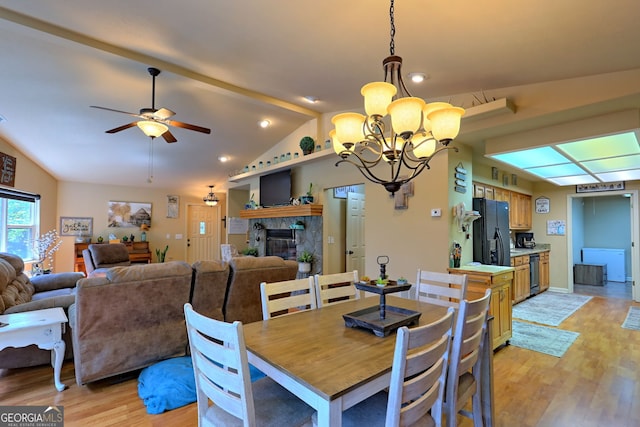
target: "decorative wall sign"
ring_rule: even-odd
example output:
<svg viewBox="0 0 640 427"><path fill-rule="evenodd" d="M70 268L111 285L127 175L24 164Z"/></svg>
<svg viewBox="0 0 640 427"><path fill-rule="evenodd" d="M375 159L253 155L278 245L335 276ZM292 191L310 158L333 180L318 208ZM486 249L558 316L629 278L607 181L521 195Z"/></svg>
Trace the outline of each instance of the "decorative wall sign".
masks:
<svg viewBox="0 0 640 427"><path fill-rule="evenodd" d="M509 178L508 174L504 173L503 176L503 186L505 187L509 186Z"/></svg>
<svg viewBox="0 0 640 427"><path fill-rule="evenodd" d="M576 192L578 193L595 192L608 191L625 190L625 182L611 182L609 183L582 184L576 185Z"/></svg>
<svg viewBox="0 0 640 427"><path fill-rule="evenodd" d="M462 163L460 163L455 167L454 178L454 191L461 193L466 193L466 176L467 172Z"/></svg>
<svg viewBox="0 0 640 427"><path fill-rule="evenodd" d="M15 187L16 158L7 154L0 152L0 184L5 185L11 187Z"/></svg>
<svg viewBox="0 0 640 427"><path fill-rule="evenodd" d="M515 186L517 186L517 174L512 174L511 177L511 184Z"/></svg>
<svg viewBox="0 0 640 427"><path fill-rule="evenodd" d="M544 197L540 197L535 200L535 212L541 214L546 214L550 212L550 202L549 198L542 196Z"/></svg>
<svg viewBox="0 0 640 427"><path fill-rule="evenodd" d="M408 197L414 195L414 182L410 181L402 185L400 189L395 193L394 198L394 209L408 209Z"/></svg>
<svg viewBox="0 0 640 427"><path fill-rule="evenodd" d="M491 170L492 175L492 179L497 181L498 179L499 181L499 172L497 167L492 167Z"/></svg>
<svg viewBox="0 0 640 427"><path fill-rule="evenodd" d="M178 218L179 214L179 196L175 195L167 195L167 218Z"/></svg>
<svg viewBox="0 0 640 427"><path fill-rule="evenodd" d="M566 222L563 220L550 220L548 221L547 222L547 235L558 235L563 236L565 235L566 227Z"/></svg>
<svg viewBox="0 0 640 427"><path fill-rule="evenodd" d="M151 203L131 202L109 201L108 218L108 227L139 227L144 223L151 227Z"/></svg>
<svg viewBox="0 0 640 427"><path fill-rule="evenodd" d="M87 237L92 236L92 228L93 218L89 217L60 217L60 236L80 236Z"/></svg>

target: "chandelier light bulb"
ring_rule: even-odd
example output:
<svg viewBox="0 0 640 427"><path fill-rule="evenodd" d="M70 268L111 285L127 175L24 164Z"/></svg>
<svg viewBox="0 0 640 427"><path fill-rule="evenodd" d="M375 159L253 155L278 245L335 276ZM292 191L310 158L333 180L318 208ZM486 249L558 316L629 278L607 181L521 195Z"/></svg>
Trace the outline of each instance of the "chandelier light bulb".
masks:
<svg viewBox="0 0 640 427"><path fill-rule="evenodd" d="M388 112L391 117L392 125L394 132L401 135L408 132L415 133L420 127L422 119L422 110L425 104L424 100L416 97L404 97L393 101L388 107Z"/></svg>
<svg viewBox="0 0 640 427"><path fill-rule="evenodd" d="M348 143L346 142L355 143L364 139L363 127L365 119L364 115L357 113L342 113L332 117L332 124L334 124L336 132L336 136L341 143Z"/></svg>
<svg viewBox="0 0 640 427"><path fill-rule="evenodd" d="M449 141L454 139L458 135L460 127L460 119L464 113L464 109L457 107L449 107L451 108L440 109L432 112L427 116L432 125L431 131L435 139L439 141Z"/></svg>
<svg viewBox="0 0 640 427"><path fill-rule="evenodd" d="M364 97L365 111L368 116L378 115L383 116L387 116L387 108L391 102L393 97L397 92L397 88L390 83L382 82L373 82L362 86L361 93Z"/></svg>

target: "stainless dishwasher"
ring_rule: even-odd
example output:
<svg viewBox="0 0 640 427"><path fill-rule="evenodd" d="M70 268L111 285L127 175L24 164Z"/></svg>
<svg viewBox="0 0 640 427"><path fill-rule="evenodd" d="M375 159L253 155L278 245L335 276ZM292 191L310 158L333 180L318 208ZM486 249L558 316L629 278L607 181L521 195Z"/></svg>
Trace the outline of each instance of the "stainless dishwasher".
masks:
<svg viewBox="0 0 640 427"><path fill-rule="evenodd" d="M540 291L539 274L539 254L532 254L529 256L530 278L530 296L536 295Z"/></svg>

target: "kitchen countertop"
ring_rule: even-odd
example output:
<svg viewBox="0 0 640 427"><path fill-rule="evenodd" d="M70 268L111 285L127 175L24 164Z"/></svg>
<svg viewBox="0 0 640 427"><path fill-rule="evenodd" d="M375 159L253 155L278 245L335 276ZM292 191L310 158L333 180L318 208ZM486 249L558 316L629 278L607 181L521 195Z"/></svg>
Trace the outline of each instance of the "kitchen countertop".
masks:
<svg viewBox="0 0 640 427"><path fill-rule="evenodd" d="M449 268L450 271L455 270L460 270L471 271L481 273L485 273L494 275L504 273L510 271L514 271L513 267L502 266L490 265L484 265L481 264L477 265L465 265L458 268Z"/></svg>
<svg viewBox="0 0 640 427"><path fill-rule="evenodd" d="M530 249L524 248L514 248L510 249L510 256L513 257L542 253L543 252L550 251L550 244L536 244L535 248Z"/></svg>

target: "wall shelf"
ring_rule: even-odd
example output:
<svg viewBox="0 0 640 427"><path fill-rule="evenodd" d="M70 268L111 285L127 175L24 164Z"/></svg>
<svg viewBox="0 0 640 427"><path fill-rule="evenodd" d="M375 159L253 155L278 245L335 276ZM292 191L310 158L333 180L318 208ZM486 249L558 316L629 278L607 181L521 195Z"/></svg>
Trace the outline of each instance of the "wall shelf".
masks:
<svg viewBox="0 0 640 427"><path fill-rule="evenodd" d="M306 204L302 205L295 205L276 207L263 208L250 210L240 210L240 218L247 219L279 218L285 217L308 216L322 216L323 205L317 204Z"/></svg>
<svg viewBox="0 0 640 427"><path fill-rule="evenodd" d="M320 160L326 157L331 156L335 157L336 162L341 158L336 155L332 148L331 148L305 155L299 157L299 158L277 163L277 164L243 173L229 177L228 181L237 183L249 178L270 174L278 171L302 165L302 164Z"/></svg>

